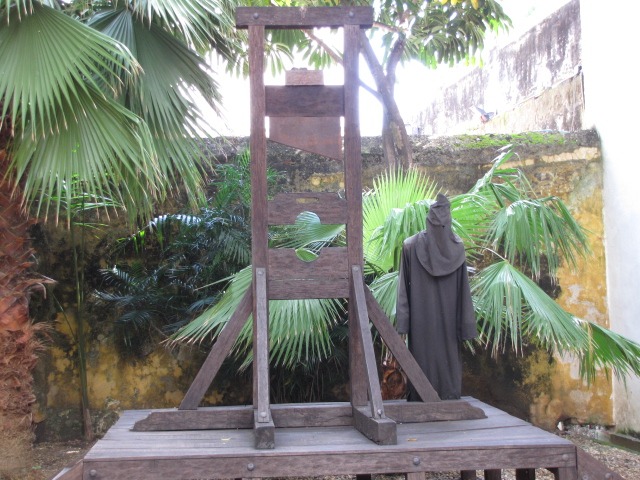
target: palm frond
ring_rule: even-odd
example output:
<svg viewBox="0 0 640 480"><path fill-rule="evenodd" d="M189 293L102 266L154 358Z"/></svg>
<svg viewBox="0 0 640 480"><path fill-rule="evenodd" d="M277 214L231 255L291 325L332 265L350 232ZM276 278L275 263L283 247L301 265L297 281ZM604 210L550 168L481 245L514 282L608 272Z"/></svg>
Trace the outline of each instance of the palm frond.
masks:
<svg viewBox="0 0 640 480"><path fill-rule="evenodd" d="M580 363L580 375L590 383L594 381L599 371L612 369L617 378L624 381L628 376L640 376L640 344L595 323L580 319L580 323L590 337L591 347L576 353Z"/></svg>
<svg viewBox="0 0 640 480"><path fill-rule="evenodd" d="M412 169L405 171L388 171L378 177L374 181L373 189L365 194L363 200L363 244L365 256L368 262L376 264L381 271L388 271L398 267L399 255L403 240L425 228L425 221L429 203L427 199L434 198L439 191L436 185L418 170Z"/></svg>
<svg viewBox="0 0 640 480"><path fill-rule="evenodd" d="M76 112L75 107L86 100L88 95L95 96L103 85L111 85L114 90L110 94L115 95L133 75L139 72L140 67L131 54L122 44L74 20L60 12L37 3L32 3L29 14L14 22L0 22L0 63L3 72L0 76L0 102L3 106L1 119L8 113L24 135L28 126L31 137L42 136L61 131L82 120L81 113ZM113 65L124 78L117 77L114 72Z"/></svg>
<svg viewBox="0 0 640 480"><path fill-rule="evenodd" d="M588 337L575 317L564 310L533 281L507 261L500 261L485 268L471 278L471 288L480 328L485 342L492 345L495 353L500 349L510 348L516 352L521 352L523 336L529 339L535 338L544 348L561 353L568 352L576 352L588 346Z"/></svg>
<svg viewBox="0 0 640 480"><path fill-rule="evenodd" d="M78 178L83 180L86 190L93 192L100 197L115 199L125 207L132 219L138 214L150 216L153 200L162 197L165 191L162 173L155 156L150 133L143 122L133 114L119 105L107 99L90 87L83 91L79 91L69 104L64 105L64 116L75 120L67 124L65 128L43 136L39 135L28 124L24 138L16 142L11 168L15 174L17 182L24 181L25 200L30 204L37 203L37 214L48 213L54 198L65 199L69 205L72 201L72 192L64 187ZM60 203L56 202L55 217L59 215Z"/></svg>
<svg viewBox="0 0 640 480"><path fill-rule="evenodd" d="M576 222L560 199L555 196L541 199L523 199L515 201L497 211L487 234L487 242L495 249L500 249L511 262L522 261L529 266L534 277L538 278L541 273L542 259L546 259L549 274L554 278L562 258L567 260L572 267L576 265L578 256L584 257L590 251L585 230Z"/></svg>

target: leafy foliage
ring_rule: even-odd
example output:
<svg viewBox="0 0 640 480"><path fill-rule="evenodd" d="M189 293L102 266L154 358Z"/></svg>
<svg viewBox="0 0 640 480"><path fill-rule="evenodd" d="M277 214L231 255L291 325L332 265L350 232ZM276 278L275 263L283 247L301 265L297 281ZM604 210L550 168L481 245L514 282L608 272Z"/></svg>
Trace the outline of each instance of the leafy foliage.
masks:
<svg viewBox="0 0 640 480"><path fill-rule="evenodd" d="M207 206L197 214L163 214L152 219L144 229L119 244L124 252L132 246L140 259L102 270L105 290L94 293L98 299L116 307L118 314L116 324L126 347L135 347L144 344L154 331L166 335L176 330L219 300L219 292L226 278L249 264L251 256L249 215L250 207L249 155L245 152L232 163L217 165L216 178L211 185L213 192ZM268 183L274 190L281 175L269 169ZM157 254L155 260L149 261L148 253Z"/></svg>

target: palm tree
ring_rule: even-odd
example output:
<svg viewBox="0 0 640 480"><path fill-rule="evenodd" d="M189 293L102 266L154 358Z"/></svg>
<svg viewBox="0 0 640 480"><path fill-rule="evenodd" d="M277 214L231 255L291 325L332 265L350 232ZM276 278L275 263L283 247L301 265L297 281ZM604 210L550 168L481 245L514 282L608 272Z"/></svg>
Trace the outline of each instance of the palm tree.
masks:
<svg viewBox="0 0 640 480"><path fill-rule="evenodd" d="M572 265L589 251L586 235L558 197L537 198L522 171L503 166L514 153L509 149L498 156L490 169L469 192L451 198L454 229L465 242L469 263L473 265L472 292L479 325L481 345L496 353L507 348L520 353L525 338L550 351L573 354L579 359L583 378L589 381L594 379L599 368L611 369L620 377L640 373L640 345L592 322L579 319L564 310L535 283L544 274L555 280L558 267L563 260ZM405 171L391 171L377 178L371 191L365 193L363 203L365 270L372 292L389 317L394 320L400 250L404 239L424 229L424 221L430 205L440 189L416 169ZM331 348L329 333L342 312L341 307L331 309L332 301L270 301L270 320L271 359L274 364L292 365L296 362L314 362L328 355ZM219 334L250 283L250 269L244 269L233 277L220 302L200 315L175 335L173 340L195 342ZM325 243L341 241L342 226L321 225L313 215L301 220L300 230L294 233L287 245L299 248L306 256L313 256ZM251 332L246 327L236 345L235 353L250 361ZM290 325L291 319L297 319L293 329Z"/></svg>
<svg viewBox="0 0 640 480"><path fill-rule="evenodd" d="M194 205L200 197L203 173L195 166L203 156L196 140L205 124L197 104L200 98L216 110L220 98L209 68L200 53L212 49L231 61L240 52L232 18L234 2L211 0L177 0L170 2L101 1L93 10L76 9L77 5L46 0L8 0L0 5L0 131L0 209L4 217L0 249L3 260L15 251L15 245L27 238L24 229L27 210L39 216L54 215L57 221L61 206L51 199L64 199L71 204L70 191L64 187L79 178L87 192L114 199L124 205L130 220L150 218L154 203L179 186ZM9 352L16 341L34 342L34 336L25 334L18 339L8 331L27 331L31 322L25 310L6 308L5 298L25 307L34 281L25 280L25 269L10 270L8 262L3 276L3 307L0 311L0 352ZM1 385L3 390L23 391L24 398L18 408L25 419L30 417L30 381L17 377ZM7 394L0 396L0 418L30 433L31 423L14 418ZM32 368L31 346L20 355L2 356L9 369Z"/></svg>

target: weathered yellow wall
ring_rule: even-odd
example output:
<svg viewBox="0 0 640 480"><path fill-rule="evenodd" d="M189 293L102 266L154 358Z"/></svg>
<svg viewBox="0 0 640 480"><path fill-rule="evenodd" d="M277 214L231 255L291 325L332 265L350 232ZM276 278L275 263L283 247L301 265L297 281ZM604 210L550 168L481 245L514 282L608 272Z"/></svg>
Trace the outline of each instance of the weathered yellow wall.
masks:
<svg viewBox="0 0 640 480"><path fill-rule="evenodd" d="M558 195L566 202L579 222L589 231L593 255L581 261L576 272L564 264L559 273L560 296L558 300L564 308L580 317L607 325L605 262L603 245L602 190L602 169L599 146L592 134L559 142L517 145L517 139L508 136L507 141L515 141L518 155L513 161L523 167L536 190L543 195ZM160 345L139 358L123 358L116 347L110 328L93 317L87 326L89 343L88 360L89 392L95 427L99 434L105 431L121 409L177 407L204 359L204 352L186 347L170 351ZM494 389L484 386L489 396L509 402L515 391L528 405L528 411L512 411L545 428L553 429L558 421L566 418L607 425L612 423L611 382L603 373L594 385L585 385L578 376L575 362L556 357L552 362L546 353L537 351L509 366L517 370L518 378ZM39 396L37 421L45 421L51 435L66 428L79 432L79 383L75 360L76 348L66 321L58 317L56 338L45 362L40 368ZM489 146L481 149L469 144L469 138L455 139L449 142L421 140L416 147L416 164L452 195L468 189L488 167L499 146L491 136ZM285 158L278 154L282 165L288 165L289 182L292 189L333 190L343 188L338 164L320 171L313 163ZM251 401L249 384L232 379L227 383L217 381L206 400L207 404L239 404ZM383 168L376 145L365 143L363 149L365 186ZM499 359L476 373L490 381L495 372L490 369L507 360ZM75 319L67 312L69 322L75 325ZM471 362L485 362L478 357ZM478 136L478 143L487 139Z"/></svg>

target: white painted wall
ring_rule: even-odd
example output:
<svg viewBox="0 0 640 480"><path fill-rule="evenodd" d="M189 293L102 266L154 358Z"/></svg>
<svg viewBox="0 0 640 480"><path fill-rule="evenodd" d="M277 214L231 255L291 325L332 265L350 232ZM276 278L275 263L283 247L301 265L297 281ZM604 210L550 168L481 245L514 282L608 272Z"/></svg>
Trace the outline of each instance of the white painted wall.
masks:
<svg viewBox="0 0 640 480"><path fill-rule="evenodd" d="M638 43L640 6L635 1L625 0L611 3L581 0L583 60L585 91L585 128L593 124L601 136L604 161L604 210L609 314L611 329L640 343L640 123L637 118L640 111L640 77L638 73ZM617 380L614 384L614 418L618 430L629 428L640 432L640 377L629 378L626 386Z"/></svg>

